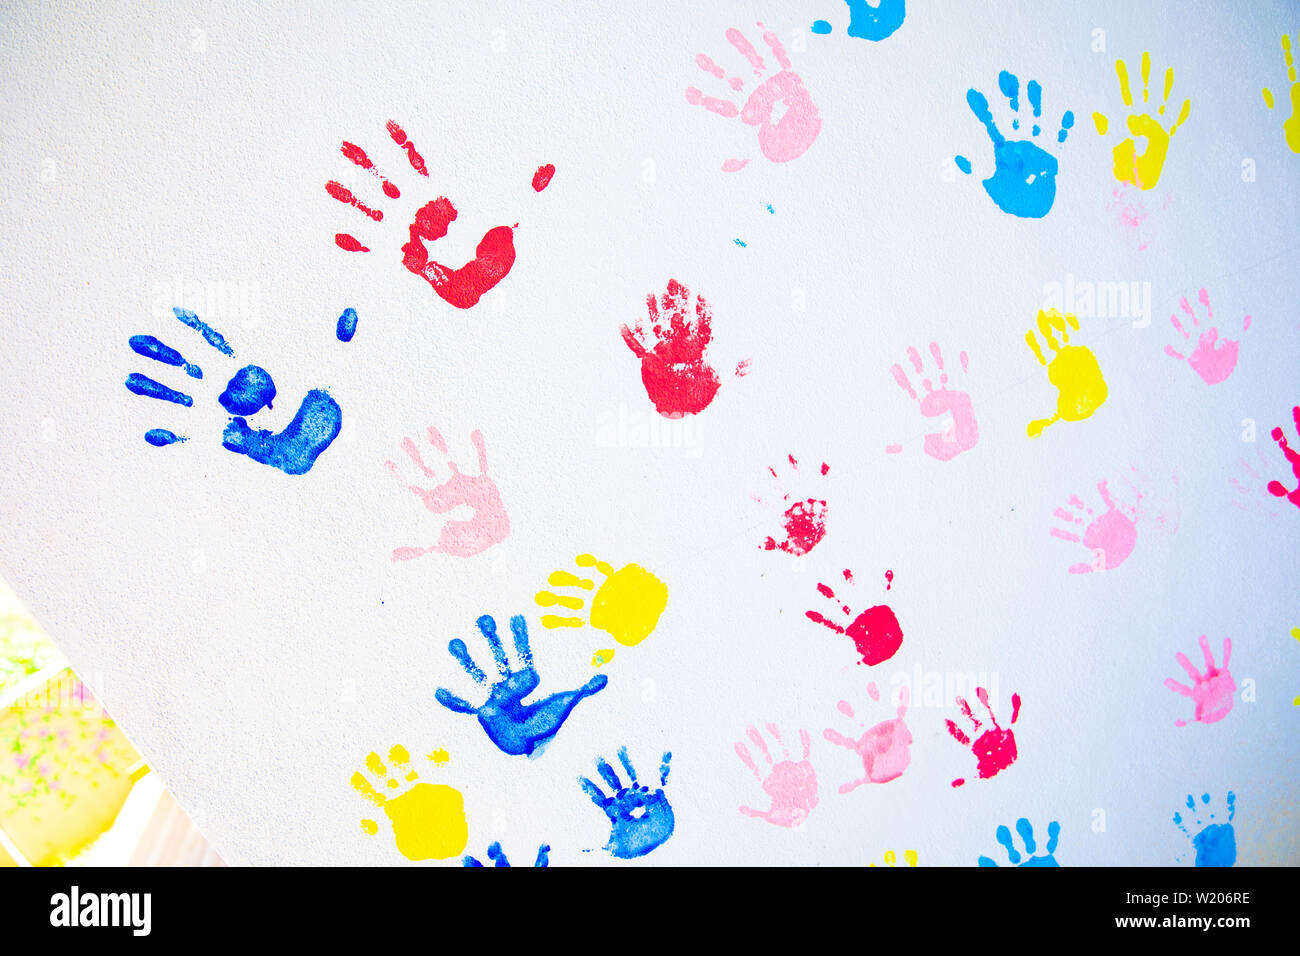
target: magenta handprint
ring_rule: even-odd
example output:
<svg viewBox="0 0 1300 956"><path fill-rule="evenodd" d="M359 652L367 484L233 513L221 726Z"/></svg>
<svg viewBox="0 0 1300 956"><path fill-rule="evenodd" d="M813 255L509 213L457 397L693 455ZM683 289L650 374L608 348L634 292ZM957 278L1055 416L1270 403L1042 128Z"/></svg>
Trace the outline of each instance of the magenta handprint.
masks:
<svg viewBox="0 0 1300 956"><path fill-rule="evenodd" d="M763 80L740 108L730 100L709 96L694 86L686 90L686 101L726 118L740 117L745 124L756 127L760 152L770 161L780 163L796 159L806 151L821 131L821 119L799 75L792 71L792 64L775 32L765 30L762 36L782 69L767 77L768 67L754 47L737 28L726 30L727 41L750 62L755 77ZM699 68L720 80L725 80L733 91L740 93L746 82L738 76L727 77L723 68L702 52L695 57ZM744 168L751 160L728 159L722 166L723 171L733 172Z"/></svg>
<svg viewBox="0 0 1300 956"><path fill-rule="evenodd" d="M1198 640L1203 653L1205 673L1198 672L1183 653L1179 652L1175 658L1188 675L1192 683L1190 687L1170 678L1165 681L1165 686L1170 690L1190 698L1195 705L1193 721L1205 723L1214 723L1226 717L1233 707L1236 686L1228 669L1231 652L1231 638L1224 638L1222 667L1216 667L1207 636L1201 635ZM1186 726L1188 722L1180 719L1175 722L1177 726Z"/></svg>
<svg viewBox="0 0 1300 956"><path fill-rule="evenodd" d="M398 547L393 552L393 561L408 560L435 552L458 557L471 557L505 540L509 533L510 524L495 482L488 475L485 445L482 433L475 429L470 436L477 452L479 474L465 475L450 458L445 439L434 426L427 429L428 442L444 456L450 477L430 488L410 484L403 479L396 464L390 460L385 464L395 478L418 498L431 513L443 515L465 505L474 513L467 519L446 521L437 542L431 547ZM406 436L400 445L412 463L430 480L437 480L437 473L426 465L414 441Z"/></svg>
<svg viewBox="0 0 1300 956"><path fill-rule="evenodd" d="M797 762L792 759L775 724L770 723L766 725L768 732L781 748L784 759L775 761L759 730L751 725L746 733L766 762L766 774L759 768L745 743L737 741L735 748L737 755L754 774L771 800L770 809L763 811L742 805L738 811L744 815L765 820L777 826L792 828L801 826L818 803L818 794L816 773L809 759L810 749L810 736L806 730L799 731L803 757Z"/></svg>
<svg viewBox="0 0 1300 956"><path fill-rule="evenodd" d="M1011 765L1018 758L1018 753L1014 733L1010 728L1001 728L990 705L987 689L979 686L976 690L977 698L987 713L990 727L980 733L985 723L975 716L966 700L958 696L957 703L965 717L971 723L974 739L950 719L946 720L947 730L953 738L972 751L977 761L977 776L982 779L991 778ZM1021 705L1021 697L1013 693L1011 724L1017 723ZM961 786L966 782L964 778L957 778L952 783L953 787Z"/></svg>
<svg viewBox="0 0 1300 956"><path fill-rule="evenodd" d="M1273 429L1271 434L1291 466L1295 477L1300 480L1300 453L1291 448L1282 427L1278 426ZM1279 481L1273 480L1268 483L1268 490L1273 496L1285 499L1300 508L1300 484L1294 489L1289 490ZM1298 433L1300 433L1300 405L1293 407L1293 419Z"/></svg>
<svg viewBox="0 0 1300 956"><path fill-rule="evenodd" d="M825 739L836 745L852 751L861 758L864 777L839 785L839 793L845 794L865 784L889 782L901 776L910 763L910 748L913 738L904 720L909 701L908 687L900 688L896 718L884 721L866 729L856 740L829 728L824 731ZM847 701L841 700L837 706L840 712L851 719L855 716L853 708ZM873 701L879 701L880 693L873 681L867 685L867 691Z"/></svg>

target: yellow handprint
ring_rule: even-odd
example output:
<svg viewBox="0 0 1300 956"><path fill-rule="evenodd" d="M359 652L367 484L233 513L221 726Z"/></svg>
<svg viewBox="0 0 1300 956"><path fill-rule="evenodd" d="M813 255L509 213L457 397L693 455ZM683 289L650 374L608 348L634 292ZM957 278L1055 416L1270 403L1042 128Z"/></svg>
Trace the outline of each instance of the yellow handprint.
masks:
<svg viewBox="0 0 1300 956"><path fill-rule="evenodd" d="M627 646L636 645L653 632L667 604L668 587L653 574L636 564L629 564L618 570L589 554L581 554L574 560L581 569L593 567L606 577L590 600L589 625L611 635L617 643ZM586 604L581 596L558 594L543 589L535 595L536 604L544 607L559 606L573 611L581 610ZM550 586L573 588L589 591L595 588L595 581L563 571L555 571L547 578ZM542 615L541 622L546 628L581 627L586 623L580 616ZM613 659L615 648L597 650L592 662L595 667Z"/></svg>
<svg viewBox="0 0 1300 956"><path fill-rule="evenodd" d="M1300 641L1300 627L1291 629L1290 635L1298 641ZM1300 695L1294 699L1293 704L1296 706L1300 706Z"/></svg>
<svg viewBox="0 0 1300 956"><path fill-rule="evenodd" d="M1026 341L1041 365L1047 366L1049 381L1059 389L1056 412L1051 418L1031 421L1026 428L1029 437L1037 437L1045 427L1060 420L1077 421L1090 417L1107 399L1108 389L1095 356L1091 350L1083 346L1069 344L1069 329L1079 330L1079 324L1075 315L1051 309L1038 311L1037 326L1040 334L1054 354L1049 364L1032 329L1026 332ZM1057 340L1053 330L1060 333L1061 341Z"/></svg>
<svg viewBox="0 0 1300 956"><path fill-rule="evenodd" d="M1297 82L1297 74L1289 35L1284 34L1281 39L1290 85L1291 116L1283 124L1284 135L1289 148L1296 153L1300 153L1300 82ZM1274 96L1271 90L1265 86L1262 94L1267 107L1271 110L1274 106Z"/></svg>
<svg viewBox="0 0 1300 956"><path fill-rule="evenodd" d="M1113 147L1114 175L1119 182L1129 183L1147 191L1157 184L1162 171L1171 139L1179 125L1187 120L1190 110L1190 99L1185 99L1176 120L1166 131L1158 118L1147 112L1128 114L1126 125L1131 135ZM1123 60L1116 60L1116 70L1124 103L1129 107L1134 107L1127 66ZM1149 98L1150 59L1149 52L1144 52L1141 57L1142 101L1145 105ZM1172 68L1167 68L1164 75L1163 98L1157 110L1157 116L1163 117L1170 97L1174 75ZM1093 120L1099 134L1105 135L1109 125L1108 117L1098 112L1093 112ZM1138 155L1136 148L1136 139L1144 136L1148 142L1145 151Z"/></svg>
<svg viewBox="0 0 1300 956"><path fill-rule="evenodd" d="M366 759L366 769L387 791L397 791L405 786L404 792L387 793L380 791L360 770L351 777L352 786L375 805L381 807L389 819L398 851L411 860L444 859L459 855L468 843L468 829L461 792L447 785L418 783L418 772L409 768L410 754L403 746L397 744L387 753L392 773L377 753L371 752ZM366 819L360 825L369 836L378 833L377 821ZM448 758L444 750L435 750L428 758L436 763L443 763Z"/></svg>
<svg viewBox="0 0 1300 956"><path fill-rule="evenodd" d="M918 854L915 850L904 850L905 865L908 867L917 867ZM893 850L885 852L883 866L892 867L896 867L897 863L897 858ZM877 863L870 863L869 867L876 867Z"/></svg>

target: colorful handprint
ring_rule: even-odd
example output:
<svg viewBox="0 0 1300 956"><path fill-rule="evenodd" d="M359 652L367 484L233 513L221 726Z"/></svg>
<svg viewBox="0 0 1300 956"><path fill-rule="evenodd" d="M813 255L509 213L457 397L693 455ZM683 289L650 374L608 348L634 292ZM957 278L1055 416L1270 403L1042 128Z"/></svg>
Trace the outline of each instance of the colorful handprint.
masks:
<svg viewBox="0 0 1300 956"><path fill-rule="evenodd" d="M512 867L499 842L493 842L488 846L487 855L493 867ZM534 868L544 868L549 867L549 858L550 846L546 844L540 844L534 864ZM471 855L466 855L462 860L463 867L474 868L483 868L484 864L479 860Z"/></svg>
<svg viewBox="0 0 1300 956"><path fill-rule="evenodd" d="M873 666L892 658L901 645L904 637L901 627L893 610L887 605L875 605L855 616L848 605L841 603L832 589L824 583L818 583L817 590L827 599L838 605L842 613L851 620L846 626L830 620L817 611L809 610L804 613L807 618L836 632L848 636L853 642L862 664ZM853 575L851 569L844 569L843 576L847 583L853 584ZM887 590L892 583L893 571L887 573Z"/></svg>
<svg viewBox="0 0 1300 956"><path fill-rule="evenodd" d="M648 786L640 784L625 747L619 747L618 756L629 781L625 787L611 766L602 757L596 760L597 771L610 790L608 795L590 779L580 776L579 783L597 807L605 813L612 827L610 838L604 849L617 858L630 859L646 855L661 845L672 836L675 824L674 813L663 789L667 784L672 753L664 753L659 770L660 787L652 791Z"/></svg>
<svg viewBox="0 0 1300 956"><path fill-rule="evenodd" d="M570 593L557 593L546 590L536 592L535 601L541 607L561 607L570 611L582 611L586 604L581 592L594 590L586 620L578 615L545 614L540 621L546 629L580 628L587 624L610 635L617 643L626 646L636 646L654 631L668 602L668 588L659 578L639 565L629 563L616 571L612 566L590 554L580 554L574 561L579 568L593 568L605 578L597 589L594 580L563 571L552 572L546 581L553 587L567 589ZM597 667L609 662L615 655L615 648L602 648L596 651L592 664Z"/></svg>
<svg viewBox="0 0 1300 956"><path fill-rule="evenodd" d="M1021 817L1015 825L1025 848L1025 855L1021 854L1014 844L1009 828L1004 825L999 826L996 832L997 840L1004 848L1010 864L1015 867L1060 867L1054 856L1059 840L1061 827L1058 821L1051 821L1048 826L1048 839L1044 854L1037 856L1037 845L1032 827L1027 818ZM981 856L978 861L979 867L999 867L998 863L990 857Z"/></svg>
<svg viewBox="0 0 1300 956"><path fill-rule="evenodd" d="M1202 793L1199 803L1190 793L1185 800L1186 812L1180 810L1174 814L1173 821L1178 828L1191 842L1196 853L1194 866L1199 867L1230 867L1235 864L1237 855L1235 832L1232 822L1235 817L1235 793L1229 791L1226 796L1226 821L1214 822L1217 816L1211 805L1211 796L1207 793Z"/></svg>
<svg viewBox="0 0 1300 956"><path fill-rule="evenodd" d="M767 764L765 770L760 770L748 746L743 741L735 744L735 752L759 781L772 803L767 810L759 810L743 805L738 810L743 815L764 820L777 826L792 828L802 825L818 803L818 784L815 770L809 759L811 742L809 732L801 729L799 733L803 754L799 762L792 759L775 724L765 725L769 734L781 748L783 759L775 761L760 731L752 725L745 732Z"/></svg>
<svg viewBox="0 0 1300 956"><path fill-rule="evenodd" d="M1183 296L1180 301L1181 310L1191 321L1191 329L1187 328L1175 313L1170 315L1170 322L1189 346L1194 329L1198 334L1195 349L1179 351L1172 346L1165 346L1165 353L1174 359L1185 360L1205 383L1211 385L1220 383L1231 375L1237 364L1239 341L1229 339L1219 339L1219 330L1212 325L1200 333L1200 323L1187 297ZM1208 324L1214 317L1207 290L1203 287L1198 294L1199 301L1206 311ZM1247 314L1243 320L1243 332L1250 329L1251 317Z"/></svg>
<svg viewBox="0 0 1300 956"><path fill-rule="evenodd" d="M760 547L768 551L778 550L798 557L807 554L823 539L826 533L827 502L823 499L807 498L787 505L781 517L782 529L780 539L768 535ZM787 458L790 469L798 478L801 474L798 462L791 453ZM769 466L768 470L773 480L780 483L781 479L774 467ZM829 465L822 461L819 471L820 476L825 477L829 471ZM791 494L783 489L781 500L783 504L791 500ZM763 499L755 497L756 502L763 503Z"/></svg>
<svg viewBox="0 0 1300 956"><path fill-rule="evenodd" d="M1232 644L1230 638L1225 638L1223 644L1223 661L1221 667L1216 667L1207 636L1201 635L1198 641L1202 651L1205 665L1204 673L1198 672L1183 653L1179 652L1175 657L1192 682L1190 687L1182 684L1173 678L1166 679L1165 686L1170 690L1190 698L1195 705L1193 722L1214 723L1225 718L1234 706L1236 686L1229 669ZM1175 722L1177 726L1186 726L1188 721L1180 719Z"/></svg>
<svg viewBox="0 0 1300 956"><path fill-rule="evenodd" d="M935 342L930 342L929 349L939 374L939 388L935 390L929 377L923 378L921 384L925 391L924 397L919 397L904 369L898 364L891 365L891 374L900 387L916 402L922 415L931 418L951 415L951 425L942 432L930 433L925 436L923 445L926 455L941 461L950 461L958 455L974 447L979 437L978 426L974 416L970 397L967 392L948 388L948 379L940 346ZM906 353L917 377L923 375L924 365L921 355L915 347L909 347ZM959 356L962 373L968 372L969 358L963 350ZM895 453L902 450L902 445L887 445L886 452Z"/></svg>
<svg viewBox="0 0 1300 956"><path fill-rule="evenodd" d="M1022 218L1042 218L1052 209L1056 194L1057 159L1038 145L1037 140L1043 129L1040 124L1042 88L1036 80L1026 84L1026 92L1033 114L1029 139L1008 140L997 128L986 95L973 88L967 91L967 104L984 126L993 146L995 167L992 175L983 181L983 186L990 197L1003 212ZM1014 132L1021 130L1019 77L1003 69L998 78L999 88L1008 101L1011 109L1011 127ZM1064 143L1074 123L1074 114L1068 110L1063 113L1056 139L1058 143ZM970 174L973 166L968 158L959 155L954 160L963 173Z"/></svg>
<svg viewBox="0 0 1300 956"><path fill-rule="evenodd" d="M726 39L749 63L756 78L762 80L741 108L730 100L708 96L695 86L686 89L687 102L726 118L740 117L746 125L756 127L760 153L770 161L780 163L798 158L809 148L820 132L821 118L799 75L793 72L792 63L775 32L764 30L763 37L781 69L770 77L763 59L739 29L731 28L726 31ZM701 52L695 59L699 68L719 80L725 79L732 91L740 93L746 82L738 76L727 77L724 69ZM728 159L722 166L723 171L733 172L744 168L751 160Z"/></svg>
<svg viewBox="0 0 1300 956"><path fill-rule="evenodd" d="M1058 421L1080 421L1089 417L1104 403L1108 395L1108 388L1094 354L1088 347L1069 344L1069 329L1079 330L1078 319L1072 314L1051 309L1039 311L1037 317L1038 332L1051 350L1051 362L1046 358L1033 329L1026 331L1025 340L1040 365L1047 367L1049 382L1058 389L1056 412L1049 418L1033 420L1026 427L1030 438L1039 436L1044 428Z"/></svg>
<svg viewBox="0 0 1300 956"><path fill-rule="evenodd" d="M650 323L649 334L640 319L633 328L621 325L621 334L626 344L641 362L641 377L648 396L658 412L665 417L674 419L703 411L712 401L721 384L715 371L705 360L705 353L712 339L712 315L704 298L697 295L693 322L688 314L690 290L674 279L669 279L667 290L658 301L653 293L646 296Z"/></svg>
<svg viewBox="0 0 1300 956"><path fill-rule="evenodd" d="M1283 122L1283 130L1286 143L1293 153L1300 153L1300 81L1297 81L1297 73L1293 55L1290 35L1283 34L1281 40L1289 85L1289 97L1291 108L1291 116ZM1274 96L1272 90L1266 87L1261 90L1267 109L1274 109Z"/></svg>
<svg viewBox="0 0 1300 956"><path fill-rule="evenodd" d="M901 776L910 763L910 748L913 738L904 720L909 701L909 689L905 686L900 688L896 718L883 721L864 730L860 737L854 739L829 728L824 731L824 737L831 743L854 752L862 761L864 774L862 778L839 785L839 793L846 794L865 784L889 782ZM848 701L842 700L837 705L840 712L851 719L856 715ZM878 702L881 696L875 683L871 681L866 688L872 700Z"/></svg>
<svg viewBox="0 0 1300 956"><path fill-rule="evenodd" d="M851 37L879 41L893 34L902 24L906 15L905 0L845 0L850 12L850 22L846 32ZM825 20L816 20L812 26L812 32L824 35L832 32L832 24Z"/></svg>
<svg viewBox="0 0 1300 956"><path fill-rule="evenodd" d="M1272 430L1271 435L1281 450L1287 461L1291 465L1295 479L1300 480L1300 453L1290 447L1283 428L1279 426ZM1274 497L1284 498L1300 509L1300 483L1293 489L1288 490L1280 481L1272 480L1267 485L1268 490ZM1298 434L1300 434L1300 405L1293 407L1293 419Z"/></svg>
<svg viewBox="0 0 1300 956"><path fill-rule="evenodd" d="M462 507L473 511L469 518L449 520L444 523L436 543L430 547L405 546L394 549L391 560L400 561L435 553L458 557L472 557L505 540L509 534L510 524L498 488L488 472L485 442L480 431L474 430L470 437L477 453L478 475L467 475L450 459L447 445L439 430L429 425L426 439L444 458L450 477L429 488L409 483L402 477L396 464L390 460L385 463L389 472L433 514L444 515ZM404 436L400 446L413 464L428 480L437 481L437 473L426 464L414 440Z"/></svg>
<svg viewBox="0 0 1300 956"><path fill-rule="evenodd" d="M565 722L578 703L602 690L609 680L605 675L596 675L578 690L555 693L534 703L524 703L524 699L538 688L540 679L534 666L525 619L520 615L513 616L510 621L516 655L521 666L512 670L504 647L498 635L496 622L490 615L482 615L476 622L491 651L500 677L490 684L487 702L477 707L444 688L438 688L435 695L438 702L453 712L474 715L492 742L507 755L539 755ZM479 685L489 685L488 677L470 656L464 641L453 638L447 649L470 677Z"/></svg>
<svg viewBox="0 0 1300 956"><path fill-rule="evenodd" d="M1164 167L1171 139L1178 127L1188 119L1191 100L1185 99L1175 121L1166 130L1162 123L1170 97L1174 76L1173 68L1167 68L1164 75L1162 100L1154 116L1145 110L1149 100L1150 52L1144 52L1140 60L1143 113L1130 112L1126 121L1129 136L1113 146L1113 175L1118 182L1131 184L1145 190L1153 188L1158 182ZM1127 64L1120 58L1116 63L1116 70L1124 105L1135 111ZM1103 113L1093 112L1093 121L1098 133L1105 136L1109 130L1109 120ZM1138 139L1146 139L1146 149L1140 154L1136 152Z"/></svg>
<svg viewBox="0 0 1300 956"><path fill-rule="evenodd" d="M446 237L450 224L458 218L458 211L448 198L439 196L417 210L409 227L409 240L401 249L404 268L428 282L440 299L457 308L469 309L508 274L515 260L512 226L499 226L489 230L476 247L475 258L456 269L431 259L425 243ZM378 179L385 197L395 200L401 197L400 189L383 175L363 149L344 140L340 151L353 164ZM427 179L429 174L424 160L404 130L391 120L385 125L393 143L405 153L412 169ZM383 212L364 203L340 182L332 180L324 185L329 195L337 201L353 207L376 223L384 220ZM336 245L347 252L367 252L371 251L350 233L339 233L334 236ZM546 188L554 173L554 166L546 165L536 171L532 180L533 189L538 192Z"/></svg>
<svg viewBox="0 0 1300 956"><path fill-rule="evenodd" d="M957 697L957 703L963 714L972 726L972 733L977 735L974 739L949 718L945 721L949 734L958 742L971 750L977 761L976 773L981 780L993 777L1011 765L1019 757L1014 732L1011 727L1003 728L999 725L990 704L987 690L980 686L976 690L977 698L987 713L990 727L981 733L984 722L975 716L967 701L961 697ZM1011 698L1012 706L1011 726L1017 722L1021 706L1021 696L1013 693ZM965 784L965 778L956 778L952 784L953 788Z"/></svg>
<svg viewBox="0 0 1300 956"><path fill-rule="evenodd" d="M463 852L468 842L468 826L461 792L447 785L418 782L418 772L410 768L410 753L398 744L388 751L388 766L377 753L371 752L366 759L367 775L358 770L351 778L352 787L385 812L389 820L397 850L409 860L446 859ZM361 826L368 835L378 833L378 822L364 819Z"/></svg>

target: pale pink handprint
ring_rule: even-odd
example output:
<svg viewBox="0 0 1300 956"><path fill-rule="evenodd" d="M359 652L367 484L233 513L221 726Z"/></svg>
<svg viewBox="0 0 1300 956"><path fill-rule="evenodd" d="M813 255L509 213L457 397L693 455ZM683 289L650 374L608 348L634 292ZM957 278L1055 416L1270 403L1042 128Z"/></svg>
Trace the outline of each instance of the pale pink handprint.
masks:
<svg viewBox="0 0 1300 956"><path fill-rule="evenodd" d="M1300 480L1300 453L1290 447L1282 426L1278 426L1273 429L1271 433L1292 468L1295 477ZM1279 481L1273 480L1268 483L1267 489L1274 497L1284 498L1300 508L1300 484L1294 489L1289 490ZM1298 435L1300 433L1300 405L1293 407L1293 417Z"/></svg>
<svg viewBox="0 0 1300 956"><path fill-rule="evenodd" d="M1264 453L1263 448L1256 448L1255 455L1257 461L1253 464L1244 456L1239 458L1239 470L1240 478L1230 476L1229 483L1236 493L1231 504L1240 511L1257 511L1271 518L1275 518L1282 513L1285 506L1284 496L1276 497L1270 493L1268 486L1270 482L1265 478L1265 472L1272 467L1272 459Z"/></svg>
<svg viewBox="0 0 1300 956"><path fill-rule="evenodd" d="M1185 360L1207 385L1217 384L1229 377L1235 368L1238 360L1239 340L1219 339L1219 331L1214 325L1203 331L1189 300L1184 295L1180 302L1182 311L1192 321L1189 329L1175 314L1171 314L1169 321L1190 347L1193 333L1197 335L1195 348L1179 351L1172 346L1165 346L1165 353L1178 360ZM1207 291L1202 287L1197 298L1206 311L1208 323L1214 318ZM1243 331L1250 330L1251 318L1248 314L1243 321Z"/></svg>
<svg viewBox="0 0 1300 956"><path fill-rule="evenodd" d="M1111 570L1121 565L1132 553L1137 542L1139 521L1144 517L1140 506L1146 495L1132 479L1146 480L1136 468L1130 467L1133 478L1124 478L1133 500L1132 505L1119 499L1111 492L1107 479L1096 485L1105 509L1097 512L1076 495L1070 495L1066 507L1058 507L1053 513L1059 520L1070 523L1064 528L1052 528L1049 534L1059 539L1080 544L1090 552L1092 560L1071 564L1069 573L1078 574ZM1177 528L1178 518L1173 501L1169 500L1150 516L1157 527L1172 533Z"/></svg>
<svg viewBox="0 0 1300 956"><path fill-rule="evenodd" d="M901 776L910 763L910 748L913 738L904 720L909 701L909 689L905 686L900 688L896 718L884 721L865 729L860 737L853 739L829 728L824 731L825 739L836 745L852 751L861 758L865 775L861 778L841 784L837 790L843 795L865 784L889 782ZM851 719L855 716L853 708L847 701L842 700L836 705L839 711ZM873 681L866 686L872 701L879 701L880 693Z"/></svg>
<svg viewBox="0 0 1300 956"><path fill-rule="evenodd" d="M427 429L428 442L444 456L450 477L429 489L408 483L401 475L396 464L390 460L385 465L396 479L419 499L430 512L442 515L461 507L468 507L473 513L469 518L448 520L443 526L437 542L431 547L400 547L393 550L393 561L408 560L435 552L458 557L471 557L505 540L509 533L510 525L499 491L488 473L484 439L480 431L474 430L470 436L477 453L479 474L465 475L450 458L445 439L434 426ZM437 473L426 465L414 441L406 436L400 445L413 464L429 479L437 480Z"/></svg>
<svg viewBox="0 0 1300 956"><path fill-rule="evenodd" d="M939 461L949 461L976 444L979 436L978 426L973 413L971 400L968 392L947 388L948 379L941 350L936 342L930 342L929 349L939 373L939 388L935 389L930 378L923 378L921 383L925 391L924 397L919 397L904 369L898 364L891 366L891 373L898 384L918 405L922 415L929 418L951 415L951 422L943 432L927 434L924 439L924 452ZM906 353L917 376L923 375L924 363L916 347L909 347ZM961 351L959 358L963 373L968 372L969 360L966 351ZM885 449L889 453L896 453L902 450L902 445L892 444Z"/></svg>
<svg viewBox="0 0 1300 956"><path fill-rule="evenodd" d="M1201 635L1198 640L1203 653L1206 670L1200 674L1181 651L1176 655L1176 659L1191 679L1193 685L1189 687L1172 678L1165 680L1165 686L1170 690L1192 699L1195 706L1193 721L1205 723L1214 723L1226 717L1233 707L1236 686L1228 669L1231 652L1231 638L1224 638L1222 667L1216 667L1207 636ZM1180 719L1175 722L1177 726L1186 726L1188 722Z"/></svg>
<svg viewBox="0 0 1300 956"><path fill-rule="evenodd" d="M818 793L816 773L809 759L810 749L810 736L806 730L799 730L803 757L797 762L792 760L775 724L768 723L765 728L781 748L784 759L775 762L761 733L755 726L747 728L746 734L761 754L767 765L766 774L760 770L746 744L740 741L735 744L736 753L760 782L764 791L772 799L769 810L762 811L743 805L738 810L743 815L766 820L777 826L792 828L802 825L818 803Z"/></svg>
<svg viewBox="0 0 1300 956"><path fill-rule="evenodd" d="M767 77L768 67L754 47L737 28L726 30L727 41L746 58L761 83L749 96L742 108L730 100L709 96L696 87L686 89L686 101L726 118L740 117L745 124L756 127L760 152L770 161L780 163L799 158L810 146L821 130L821 119L799 75L793 72L791 62L775 32L765 30L762 36L781 68L777 73ZM695 59L699 68L720 80L725 80L733 91L740 93L746 82L738 76L727 77L723 68L701 52ZM722 166L723 171L733 172L744 168L751 160L728 159ZM779 105L783 106L778 121L772 122Z"/></svg>

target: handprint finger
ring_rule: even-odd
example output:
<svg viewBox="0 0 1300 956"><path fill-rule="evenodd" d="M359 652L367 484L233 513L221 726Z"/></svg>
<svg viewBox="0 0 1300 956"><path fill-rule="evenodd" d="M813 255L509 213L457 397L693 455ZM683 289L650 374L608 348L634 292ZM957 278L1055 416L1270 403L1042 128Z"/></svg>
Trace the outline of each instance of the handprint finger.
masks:
<svg viewBox="0 0 1300 956"><path fill-rule="evenodd" d="M523 667L531 667L533 662L525 618L521 615L513 615L510 621L516 654Z"/></svg>
<svg viewBox="0 0 1300 956"><path fill-rule="evenodd" d="M458 661L465 672L478 683L482 684L486 682L486 675L478 666L471 657L463 640L457 638L450 641L448 647L449 653Z"/></svg>
<svg viewBox="0 0 1300 956"><path fill-rule="evenodd" d="M623 786L618 776L611 766L602 758L598 758L596 765L598 773L610 788L616 793L622 790Z"/></svg>
<svg viewBox="0 0 1300 956"><path fill-rule="evenodd" d="M636 773L629 756L628 751L626 746L621 746L618 751L618 757L630 780L630 787L634 787L638 785L638 781Z"/></svg>
<svg viewBox="0 0 1300 956"><path fill-rule="evenodd" d="M509 676L510 672L509 664L504 647L498 635L495 619L488 615L482 615L477 620L476 624L489 646L499 672L503 676Z"/></svg>
<svg viewBox="0 0 1300 956"><path fill-rule="evenodd" d="M588 795L594 804L603 810L612 800L592 781L588 778L584 776L579 778L579 782L582 788Z"/></svg>

